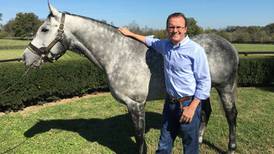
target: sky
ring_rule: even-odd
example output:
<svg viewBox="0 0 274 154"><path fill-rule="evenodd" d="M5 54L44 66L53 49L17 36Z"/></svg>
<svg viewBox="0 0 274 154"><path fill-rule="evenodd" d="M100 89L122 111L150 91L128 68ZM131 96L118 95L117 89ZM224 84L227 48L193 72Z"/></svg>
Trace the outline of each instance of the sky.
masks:
<svg viewBox="0 0 274 154"><path fill-rule="evenodd" d="M104 20L118 27L129 25L131 23L136 23L142 27L146 26L150 28L161 29L165 28L166 17L170 14L176 12L181 12L185 14L187 18L191 17L196 20L198 25L204 28L213 28L217 29L224 28L228 26L264 26L271 23L274 23L274 0L50 0L51 4L60 11L64 11L100 20ZM45 19L49 13L48 8L48 0L0 0L0 13L3 14L1 23L4 24L8 21L16 16L16 13L22 12L26 13L33 12L41 19Z"/></svg>

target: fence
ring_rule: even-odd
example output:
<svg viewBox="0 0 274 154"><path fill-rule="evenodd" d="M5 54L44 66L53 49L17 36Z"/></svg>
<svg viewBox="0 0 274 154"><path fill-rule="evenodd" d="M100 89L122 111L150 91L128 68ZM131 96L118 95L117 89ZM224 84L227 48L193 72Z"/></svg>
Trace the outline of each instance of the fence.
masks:
<svg viewBox="0 0 274 154"><path fill-rule="evenodd" d="M238 54L247 56L250 55L269 55L274 54L274 51L246 51L242 52L238 52Z"/></svg>

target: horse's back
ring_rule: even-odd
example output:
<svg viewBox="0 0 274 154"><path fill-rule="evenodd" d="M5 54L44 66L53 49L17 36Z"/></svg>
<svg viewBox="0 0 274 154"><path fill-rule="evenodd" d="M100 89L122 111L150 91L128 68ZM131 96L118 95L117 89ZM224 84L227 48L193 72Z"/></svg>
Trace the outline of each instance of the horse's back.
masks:
<svg viewBox="0 0 274 154"><path fill-rule="evenodd" d="M193 37L192 39L199 44L204 48L207 55L212 81L213 86L216 85L221 85L234 81L231 81L236 79L237 72L239 60L237 51L228 41L221 37L217 35L213 34L203 34Z"/></svg>

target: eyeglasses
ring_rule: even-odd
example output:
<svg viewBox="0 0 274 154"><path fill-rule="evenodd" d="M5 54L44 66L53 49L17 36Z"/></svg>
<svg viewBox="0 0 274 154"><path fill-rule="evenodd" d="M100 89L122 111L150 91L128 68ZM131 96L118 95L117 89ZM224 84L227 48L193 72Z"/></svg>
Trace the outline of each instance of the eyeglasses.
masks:
<svg viewBox="0 0 274 154"><path fill-rule="evenodd" d="M181 30L185 28L185 26L168 26L168 30L172 30L176 29Z"/></svg>

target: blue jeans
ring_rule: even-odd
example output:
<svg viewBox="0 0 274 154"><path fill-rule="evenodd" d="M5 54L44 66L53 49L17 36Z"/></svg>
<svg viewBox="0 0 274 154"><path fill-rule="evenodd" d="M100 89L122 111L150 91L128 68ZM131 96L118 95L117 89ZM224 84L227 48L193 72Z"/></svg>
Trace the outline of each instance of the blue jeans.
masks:
<svg viewBox="0 0 274 154"><path fill-rule="evenodd" d="M198 154L199 152L199 141L198 143L199 130L201 119L201 102L198 106L195 112L195 114L191 122L192 123L180 123L179 120L181 116L182 112L180 108L180 104L178 103L169 103L167 98L166 100L163 111L163 123L161 131L160 140L158 145L158 149L155 154L171 154L174 141L178 134L182 137L183 149L184 154ZM188 104L193 100L186 100L189 102L184 102L184 104Z"/></svg>

